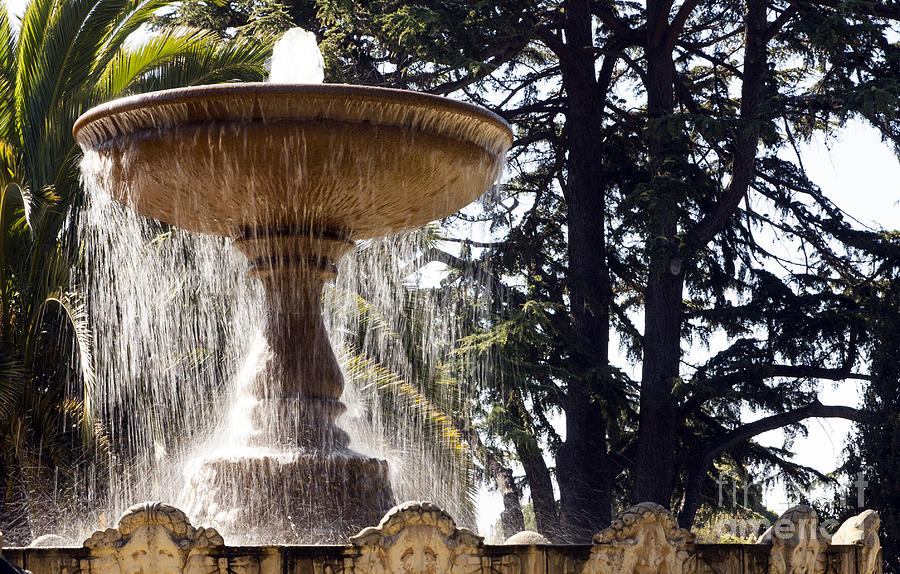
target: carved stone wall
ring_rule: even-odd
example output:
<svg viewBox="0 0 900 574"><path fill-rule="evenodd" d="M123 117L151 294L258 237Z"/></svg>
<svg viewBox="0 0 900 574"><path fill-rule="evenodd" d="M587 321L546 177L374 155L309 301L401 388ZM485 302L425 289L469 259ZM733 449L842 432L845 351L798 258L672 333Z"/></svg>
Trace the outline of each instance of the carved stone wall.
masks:
<svg viewBox="0 0 900 574"><path fill-rule="evenodd" d="M768 574L816 574L825 572L825 550L830 542L830 537L826 531L820 527L816 513L808 506L799 505L787 510L760 538L758 542L771 545L769 556Z"/></svg>
<svg viewBox="0 0 900 574"><path fill-rule="evenodd" d="M120 518L117 527L94 533L81 547L29 548L3 548L4 557L36 574L881 574L881 549L877 531L880 521L876 512L867 511L845 522L832 538L820 529L817 517L808 507L793 507L755 544L696 544L691 533L681 528L663 507L647 502L629 508L595 537L592 545L553 546L532 533L513 538L506 545L485 545L481 537L467 529L458 527L452 517L431 502L409 502L393 508L376 526L365 528L345 546L297 546L229 547L214 529L193 526L182 511L162 503L144 503L131 508Z"/></svg>
<svg viewBox="0 0 900 574"><path fill-rule="evenodd" d="M692 556L687 547L693 540L693 535L688 531L679 527L668 511L660 505L653 503L643 503L630 507L608 527L595 536L590 558L584 569L585 574L682 574Z"/></svg>
<svg viewBox="0 0 900 574"><path fill-rule="evenodd" d="M83 574L204 574L217 571L216 560L210 555L213 549L224 545L224 540L214 529L194 528L183 512L171 506L160 503L145 503L131 507L120 519L117 527L94 533L83 545L91 551L89 557L81 562Z"/></svg>
<svg viewBox="0 0 900 574"><path fill-rule="evenodd" d="M850 545L858 546L857 574L874 574L881 570L881 547L878 532L880 525L880 517L875 510L865 510L860 514L845 521L831 539L831 544Z"/></svg>
<svg viewBox="0 0 900 574"><path fill-rule="evenodd" d="M428 502L409 502L392 508L376 527L368 527L349 540L360 550L360 555L353 565L353 574L476 574L481 572L483 539L468 529L458 528L452 518L436 505Z"/></svg>

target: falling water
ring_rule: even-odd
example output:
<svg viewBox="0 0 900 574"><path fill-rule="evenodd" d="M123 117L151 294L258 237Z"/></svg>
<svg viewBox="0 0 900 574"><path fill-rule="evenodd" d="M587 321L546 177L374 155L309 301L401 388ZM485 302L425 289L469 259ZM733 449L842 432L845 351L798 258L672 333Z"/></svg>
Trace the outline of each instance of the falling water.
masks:
<svg viewBox="0 0 900 574"><path fill-rule="evenodd" d="M247 261L218 238L176 230L140 216L115 202L102 188L90 186L79 224L84 240L84 295L90 311L98 384L97 419L105 425L113 451L110 456L109 483L93 494L100 515L94 518L109 527L128 506L143 500L174 501L181 490L183 467L196 445L206 443L226 405L230 382L243 368L252 369L252 350L262 328L262 290L247 276Z"/></svg>
<svg viewBox="0 0 900 574"><path fill-rule="evenodd" d="M100 181L87 177L88 200L79 220L85 243L82 285L94 328L94 349L98 372L97 417L109 439L108 481L88 490L87 499L98 510L83 523L73 522L71 536L77 539L91 529L110 525L125 508L140 500L172 501L190 510L184 470L213 451L229 448L241 431L242 390L267 361L262 337L264 308L262 288L248 274L248 263L226 240L178 230L140 216L112 200ZM454 345L469 324L477 324L484 306L460 303L468 295L424 288L409 281L412 272L432 241L427 230L363 243L341 261L337 280L325 287L324 302L327 329L347 382L342 400L349 410L337 423L351 434L351 449L390 462L392 490L398 500L429 499L443 506L462 522L471 522L471 460L452 418L471 400L469 381L457 380L445 366L455 360ZM255 539L223 531L230 542L284 541L286 532L254 533ZM470 380L484 373L473 364L465 377Z"/></svg>
<svg viewBox="0 0 900 574"><path fill-rule="evenodd" d="M75 539L94 528L109 525L124 509L140 500L174 501L186 509L190 503L183 499L186 465L203 452L223 447L234 428L223 428L217 421L241 421L241 417L228 417L241 384L254 376L264 358L262 338L263 297L261 288L247 274L247 261L222 239L167 228L122 207L101 190L92 188L80 222L85 234L85 293L92 317L100 397L98 419L104 421L114 452L108 486L91 493L97 513L70 533ZM392 487L398 500L425 499L438 502L463 522L475 519L470 503L471 469L464 441L442 417L441 406L466 402L470 388L439 369L450 361L453 343L484 308L469 307L470 316L460 316L458 299L410 283L410 264L423 254L424 231L362 243L341 261L337 280L324 289L326 324L347 383L342 400L349 408L338 424L351 434L351 449L389 461ZM225 533L227 540L242 540L233 533ZM472 377L481 374L473 364Z"/></svg>

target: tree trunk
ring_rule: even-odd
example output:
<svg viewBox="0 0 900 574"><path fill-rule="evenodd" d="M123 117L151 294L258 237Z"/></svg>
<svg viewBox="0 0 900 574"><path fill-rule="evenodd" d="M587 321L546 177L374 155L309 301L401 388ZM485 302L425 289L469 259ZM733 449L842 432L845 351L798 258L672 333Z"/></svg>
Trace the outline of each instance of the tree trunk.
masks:
<svg viewBox="0 0 900 574"><path fill-rule="evenodd" d="M759 139L759 125L742 128L735 144L731 180L717 206L711 209L690 231L686 241L692 249L699 250L715 237L724 227L741 199L745 197L755 173L755 161ZM790 424L794 417L798 420L817 413L826 416L856 416L849 410L821 405L809 405L790 413L783 413L743 426L744 437L737 428L718 445L701 454L695 454L688 469L687 479L678 520L683 527L690 527L700 504L700 492L708 468L722 451L761 432ZM741 92L741 119L754 120L758 118L766 81L767 60L766 43L767 30L766 3L761 0L748 0L745 13L744 46L744 65ZM643 392L641 421L643 426ZM670 400L674 409L674 401Z"/></svg>
<svg viewBox="0 0 900 574"><path fill-rule="evenodd" d="M550 472L543 458L542 451L533 439L527 444L523 441L517 441L516 450L519 458L523 465L530 490L535 516L536 525L538 532L554 542L560 541L559 526L560 526Z"/></svg>
<svg viewBox="0 0 900 574"><path fill-rule="evenodd" d="M607 457L606 420L600 393L603 374L608 364L610 281L606 262L605 223L606 215L602 165L603 143L603 114L607 83L598 82L595 71L590 3L585 0L572 0L565 3L565 47L559 55L563 84L567 95L566 130L568 146L567 179L564 190L567 207L568 242L568 262L567 285L570 299L572 324L575 340L572 364L574 375L570 379L563 404L566 418L566 438L557 455L557 476L561 497L561 522L568 541L587 542L598 531L609 524L611 511L611 479Z"/></svg>
<svg viewBox="0 0 900 574"><path fill-rule="evenodd" d="M504 538L508 538L513 535L525 529L524 517L520 504L520 493L518 488L515 484L511 468L496 465L492 473L494 481L500 492L503 500L503 510L501 513L501 520Z"/></svg>
<svg viewBox="0 0 900 574"><path fill-rule="evenodd" d="M702 456L695 453L690 459L684 493L678 516L679 525L684 528L690 529L700 505L700 498L703 482L707 476L708 466L704 465L702 461Z"/></svg>
<svg viewBox="0 0 900 574"><path fill-rule="evenodd" d="M673 195L677 186L667 186L670 177L678 177L666 160L680 154L678 143L664 124L674 109L674 67L671 50L667 44L669 1L649 0L647 4L648 31L646 57L647 61L648 137L652 182L655 188L653 199L648 242L649 272L645 295L644 337L638 439L633 492L634 502L652 501L670 507L674 478L677 414L676 405L671 392L679 373L683 280L678 252L676 209L679 199Z"/></svg>
<svg viewBox="0 0 900 574"><path fill-rule="evenodd" d="M535 514L536 525L538 532L554 542L561 541L559 530L560 525L550 472L543 457L542 451L536 439L530 429L534 428L533 420L518 396L509 396L508 405L511 416L521 425L521 430L514 442L517 456L522 464L531 493L531 497Z"/></svg>
<svg viewBox="0 0 900 574"><path fill-rule="evenodd" d="M484 467L487 474L490 475L502 497L503 503L503 509L501 513L501 520L504 537L507 538L525 529L524 518L520 503L521 497L521 491L515 483L512 470L501 463L484 445L477 431L470 427L467 435L469 444Z"/></svg>

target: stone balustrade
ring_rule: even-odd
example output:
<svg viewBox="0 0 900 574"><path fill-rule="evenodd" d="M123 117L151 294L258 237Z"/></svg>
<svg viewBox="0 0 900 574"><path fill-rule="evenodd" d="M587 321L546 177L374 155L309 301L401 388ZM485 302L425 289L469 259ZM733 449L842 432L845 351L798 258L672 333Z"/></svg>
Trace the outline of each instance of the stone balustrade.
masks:
<svg viewBox="0 0 900 574"><path fill-rule="evenodd" d="M645 502L629 508L594 538L592 545L545 545L536 533L521 533L503 545L487 545L474 532L457 526L452 517L435 505L427 502L409 502L393 508L377 526L365 528L344 546L227 546L215 529L192 526L184 512L163 503L145 503L132 507L120 518L117 527L94 533L81 547L3 548L3 558L36 574L881 574L881 549L877 531L881 522L876 512L868 510L846 521L832 538L820 528L813 510L802 505L789 510L754 544L697 544L689 531L679 528L669 513L659 505Z"/></svg>

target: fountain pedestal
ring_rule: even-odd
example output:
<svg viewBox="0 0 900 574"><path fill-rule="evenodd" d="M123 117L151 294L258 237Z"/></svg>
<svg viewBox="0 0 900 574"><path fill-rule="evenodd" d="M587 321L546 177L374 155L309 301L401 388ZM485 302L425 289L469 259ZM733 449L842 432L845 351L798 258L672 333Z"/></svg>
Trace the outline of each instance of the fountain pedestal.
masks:
<svg viewBox="0 0 900 574"><path fill-rule="evenodd" d="M297 451L268 452L262 451L241 456L201 459L188 473L188 488L191 492L189 512L198 521L228 532L234 543L271 539L273 531L278 531L278 543L335 543L369 524L394 505L387 462L348 451L328 454Z"/></svg>
<svg viewBox="0 0 900 574"><path fill-rule="evenodd" d="M285 542L331 542L375 522L394 505L387 461L361 455L348 449L349 437L334 422L346 410L340 399L345 382L329 342L321 312L322 284L336 275L335 261L354 245L350 241L317 233L299 234L284 230L252 230L233 243L251 262L252 274L262 281L267 298L266 339L271 355L264 371L246 389L256 402L250 409L248 449L200 459L188 473L189 512L203 523L210 523L251 541L275 526L287 536ZM250 496L246 493L270 493L267 497Z"/></svg>

